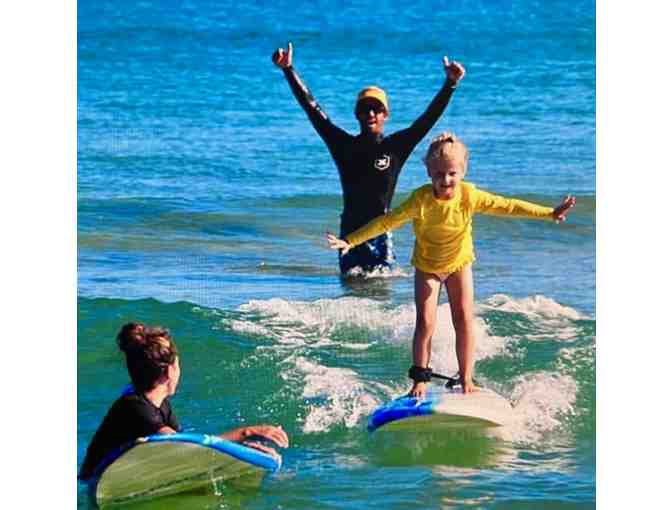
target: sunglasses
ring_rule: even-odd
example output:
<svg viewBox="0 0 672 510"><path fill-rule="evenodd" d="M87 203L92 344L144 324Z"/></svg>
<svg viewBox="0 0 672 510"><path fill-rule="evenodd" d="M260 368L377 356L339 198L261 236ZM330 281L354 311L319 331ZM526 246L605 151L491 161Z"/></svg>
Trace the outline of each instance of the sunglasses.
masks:
<svg viewBox="0 0 672 510"><path fill-rule="evenodd" d="M357 103L356 112L357 115L366 115L372 110L376 114L380 114L385 113L386 109L381 103L377 102L362 102L358 104Z"/></svg>

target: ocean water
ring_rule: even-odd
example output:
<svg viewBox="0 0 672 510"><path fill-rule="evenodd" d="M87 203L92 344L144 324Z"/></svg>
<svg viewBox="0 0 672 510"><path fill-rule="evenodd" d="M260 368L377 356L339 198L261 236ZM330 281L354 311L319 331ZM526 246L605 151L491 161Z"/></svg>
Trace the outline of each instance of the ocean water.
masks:
<svg viewBox="0 0 672 510"><path fill-rule="evenodd" d="M104 413L128 378L113 339L121 324L132 319L170 327L182 354L183 376L172 404L186 430L214 433L247 423L281 423L291 436L282 471L265 478L259 487L224 486L202 494L178 496L141 505L137 508L386 508L592 508L595 504L595 10L593 2L458 1L447 4L421 0L404 9L398 2L212 2L80 2L78 4L78 463ZM461 61L468 72L442 118L409 158L400 177L394 204L427 180L421 159L430 137L449 128L462 137L472 151L468 180L490 191L551 205L570 192L579 200L567 224L476 217L477 377L515 403L516 423L490 438L468 433L438 436L367 434L366 417L377 405L406 391L414 318L411 226L394 232L400 270L350 284L339 279L336 255L325 247L324 231L338 229L341 200L338 176L329 154L300 109L269 55L288 41L294 42L294 66L333 121L353 134L358 128L352 112L355 93L368 83L386 88L392 109L386 132L406 128L424 109L443 82L442 55ZM454 339L446 296L442 297L432 359L436 369L455 370ZM77 485L79 508L89 507L85 486Z"/></svg>

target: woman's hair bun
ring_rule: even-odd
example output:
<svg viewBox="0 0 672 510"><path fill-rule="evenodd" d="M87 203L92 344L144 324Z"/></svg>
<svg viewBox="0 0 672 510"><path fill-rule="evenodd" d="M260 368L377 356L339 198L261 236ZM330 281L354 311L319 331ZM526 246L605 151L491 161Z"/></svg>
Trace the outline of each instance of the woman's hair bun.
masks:
<svg viewBox="0 0 672 510"><path fill-rule="evenodd" d="M139 348L143 348L146 343L145 327L142 323L129 322L122 327L117 336L117 342L120 350L126 353L132 350L135 350Z"/></svg>

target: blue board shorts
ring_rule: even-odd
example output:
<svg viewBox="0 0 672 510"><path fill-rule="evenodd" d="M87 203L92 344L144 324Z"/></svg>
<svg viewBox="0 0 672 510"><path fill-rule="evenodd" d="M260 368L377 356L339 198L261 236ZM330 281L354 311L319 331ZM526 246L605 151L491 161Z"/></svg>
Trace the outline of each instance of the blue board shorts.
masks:
<svg viewBox="0 0 672 510"><path fill-rule="evenodd" d="M368 273L376 270L392 268L396 263L391 233L385 233L351 249L346 255L342 255L339 250L339 263L341 274L344 275L355 268L359 268L364 272Z"/></svg>

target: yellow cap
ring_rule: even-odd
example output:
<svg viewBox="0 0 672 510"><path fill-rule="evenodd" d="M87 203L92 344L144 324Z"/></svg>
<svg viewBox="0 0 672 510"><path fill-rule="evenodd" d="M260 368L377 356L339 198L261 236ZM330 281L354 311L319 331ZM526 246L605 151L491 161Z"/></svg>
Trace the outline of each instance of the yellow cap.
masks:
<svg viewBox="0 0 672 510"><path fill-rule="evenodd" d="M387 99L385 92L381 88L374 86L369 86L360 91L357 97L356 105L361 101L365 99L375 99L382 103L389 115L389 109Z"/></svg>

